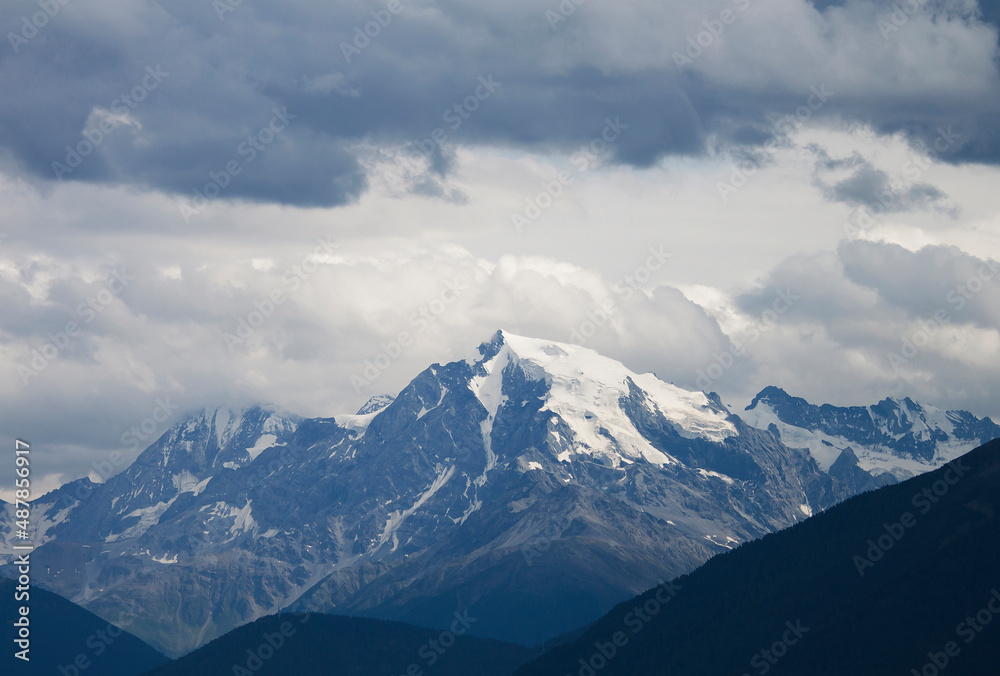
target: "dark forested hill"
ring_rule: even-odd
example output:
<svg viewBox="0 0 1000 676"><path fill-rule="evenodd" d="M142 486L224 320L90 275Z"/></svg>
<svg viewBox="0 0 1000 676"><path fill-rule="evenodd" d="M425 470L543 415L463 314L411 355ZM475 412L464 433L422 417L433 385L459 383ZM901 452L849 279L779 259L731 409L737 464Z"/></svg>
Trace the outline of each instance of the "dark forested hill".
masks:
<svg viewBox="0 0 1000 676"><path fill-rule="evenodd" d="M91 675L108 676L134 676L167 662L167 658L122 628L128 626L129 616L126 611L121 614L120 626L110 624L88 611L55 594L36 587L30 588L28 602L15 601L17 582L0 577L0 612L4 626L3 652L0 658L0 672L6 676L26 674L73 676ZM29 606L30 659L27 663L15 657L15 621L23 604Z"/></svg>
<svg viewBox="0 0 1000 676"><path fill-rule="evenodd" d="M232 631L173 663L149 672L148 676L400 676L508 676L533 653L523 646L463 635L476 618L457 613L451 630L432 630L394 622L315 614L284 614L265 617Z"/></svg>
<svg viewBox="0 0 1000 676"><path fill-rule="evenodd" d="M1000 441L994 441L931 473L851 499L807 521L714 558L693 573L618 606L574 642L554 650L518 670L517 676L616 676L736 674L831 676L946 673L950 676L997 674L1000 654Z"/></svg>

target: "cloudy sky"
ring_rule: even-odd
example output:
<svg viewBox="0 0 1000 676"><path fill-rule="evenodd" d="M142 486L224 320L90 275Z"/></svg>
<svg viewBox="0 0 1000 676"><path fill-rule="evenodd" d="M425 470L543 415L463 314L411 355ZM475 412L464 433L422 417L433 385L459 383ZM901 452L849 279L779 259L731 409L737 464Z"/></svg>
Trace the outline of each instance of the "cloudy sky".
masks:
<svg viewBox="0 0 1000 676"><path fill-rule="evenodd" d="M497 329L586 345L680 386L717 391L737 408L772 383L817 403L868 404L893 395L1000 418L1000 86L997 5L963 1L809 3L805 0L506 0L289 1L237 0L0 0L0 275L0 428L5 439L26 438L37 448L35 482L45 489L89 473L97 479L114 450L131 460L143 447L125 434L135 426L153 438L188 411L265 402L308 416L353 412L373 394L397 391L429 364L461 358ZM5 463L0 480L13 483Z"/></svg>

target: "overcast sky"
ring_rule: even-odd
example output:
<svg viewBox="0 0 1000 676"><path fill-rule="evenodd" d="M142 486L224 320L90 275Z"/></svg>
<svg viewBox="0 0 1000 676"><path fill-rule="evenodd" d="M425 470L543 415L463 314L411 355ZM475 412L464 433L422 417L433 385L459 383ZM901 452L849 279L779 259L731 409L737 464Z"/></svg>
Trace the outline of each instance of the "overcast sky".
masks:
<svg viewBox="0 0 1000 676"><path fill-rule="evenodd" d="M818 403L870 404L890 395L1000 417L1000 88L996 6L967 1L810 3L803 0L505 0L292 1L0 0L0 318L0 431L36 445L36 485L47 488L100 470L114 450L130 461L145 447L124 434L144 421L150 441L181 416L198 409L268 403L307 417L353 412L375 393L395 393L428 365L464 357L497 329L588 346L686 388L715 390L737 409L768 384ZM0 466L2 486L13 484L9 463Z"/></svg>

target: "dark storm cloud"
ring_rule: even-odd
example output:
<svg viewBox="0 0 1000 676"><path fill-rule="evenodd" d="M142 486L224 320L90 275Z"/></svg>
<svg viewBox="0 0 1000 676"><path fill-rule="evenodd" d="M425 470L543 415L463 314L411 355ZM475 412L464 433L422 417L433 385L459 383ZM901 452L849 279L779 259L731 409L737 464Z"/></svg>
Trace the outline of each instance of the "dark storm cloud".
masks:
<svg viewBox="0 0 1000 676"><path fill-rule="evenodd" d="M452 169L455 146L482 145L568 153L598 137L609 118L628 126L617 142L613 161L646 168L665 155L702 153L709 138L750 148L773 141L775 121L802 105L811 85L828 84L836 94L815 116L862 117L879 128L932 138L941 124L961 124L964 142L955 159L997 160L996 69L985 50L995 48L995 36L969 17L954 19L945 40L965 40L971 51L942 59L926 53L942 75L915 92L908 89L903 65L893 66L880 51L897 49L888 42L858 53L837 69L822 64L827 55L809 52L778 26L768 38L749 16L766 10L748 4L746 23L732 25L725 44L710 45L689 68L678 69L675 58L704 27L690 16L712 18L731 3L694 3L690 7L586 4L553 28L545 14L559 5L535 0L482 8L479 3L399 1L392 14L383 3L241 3L215 2L66 4L27 40L24 21L38 6L17 0L2 0L0 86L11 94L0 99L0 145L25 171L39 179L134 184L193 198L196 190L233 198L302 205L337 205L356 199L368 186L357 148L360 143L424 148L429 171L442 177ZM875 8L862 4L828 8L826 16L813 16L802 0L787 0L804 31L838 30L841 38L878 35ZM898 38L903 48L927 51L917 25ZM293 117L279 134L264 132L277 109ZM749 89L733 72L748 67L764 79ZM447 196L433 181L415 181L416 191ZM760 49L764 37L770 52L783 55L777 68ZM963 72L962 92L944 76Z"/></svg>
<svg viewBox="0 0 1000 676"><path fill-rule="evenodd" d="M826 198L855 206L866 206L880 203L885 212L900 212L931 208L946 199L946 195L933 185L922 183L906 186L893 181L887 173L866 164L855 171L847 178L832 185L824 186Z"/></svg>
<svg viewBox="0 0 1000 676"><path fill-rule="evenodd" d="M833 158L822 148L811 144L810 150L816 158L813 181L821 190L826 199L857 207L864 207L876 213L895 213L922 210L931 210L954 218L958 216L960 209L949 200L947 195L934 185L912 180L921 176L929 161L910 159L900 168L899 176L892 176L887 172L874 166L856 152L849 156L841 158Z"/></svg>

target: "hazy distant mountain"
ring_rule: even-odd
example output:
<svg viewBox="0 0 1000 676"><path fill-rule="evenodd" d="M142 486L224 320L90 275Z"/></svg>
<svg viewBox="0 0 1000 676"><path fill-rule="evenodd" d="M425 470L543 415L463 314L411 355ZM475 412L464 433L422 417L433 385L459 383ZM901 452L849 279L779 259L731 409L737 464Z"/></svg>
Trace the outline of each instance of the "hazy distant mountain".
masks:
<svg viewBox="0 0 1000 676"><path fill-rule="evenodd" d="M931 473L854 498L785 531L762 538L716 558L689 575L619 605L574 642L554 650L517 671L517 676L587 675L616 676L702 676L706 674L753 674L826 676L947 673L962 676L994 674L1000 661L1000 519L1000 441L994 441Z"/></svg>
<svg viewBox="0 0 1000 676"><path fill-rule="evenodd" d="M901 400L888 398L872 406L837 407L826 404L817 406L790 395L780 388L768 387L761 391L741 416L749 425L766 430L773 424L787 446L807 449L823 471L842 472L848 467L858 467L883 483L906 479L935 468L983 444L1000 437L1000 427L989 418L980 419L965 411L943 410L915 402L908 397Z"/></svg>
<svg viewBox="0 0 1000 676"><path fill-rule="evenodd" d="M122 628L127 629L131 618L127 608L118 613L118 625L113 625L57 595L34 586L29 591L29 599L15 600L16 582L0 577L0 613L4 619L3 650L0 656L0 672L7 676L24 675L95 674L102 676L135 676L169 661L165 657ZM21 616L18 609L23 605L29 606L30 653L28 663L16 657L14 621Z"/></svg>
<svg viewBox="0 0 1000 676"><path fill-rule="evenodd" d="M654 583L692 570L715 554L796 522L882 481L844 460L826 472L809 454L781 442L777 432L748 425L712 395L680 389L583 348L499 332L462 361L426 368L396 397L375 397L358 414L305 420L267 408L208 411L177 424L141 454L131 467L105 484L66 487L47 497L43 545L35 552L38 580L96 613L110 617L125 603L140 600L141 610L131 630L171 656L186 652L236 627L285 608L367 616L445 627L455 611L469 611L478 619L471 633L531 645L576 628Z"/></svg>
<svg viewBox="0 0 1000 676"><path fill-rule="evenodd" d="M283 614L265 617L235 630L171 664L150 671L145 676L369 676L388 676L420 673L437 676L509 676L515 668L532 657L534 652L523 646L459 634L370 619L311 614ZM466 632L470 618L459 616L453 620L457 632Z"/></svg>

